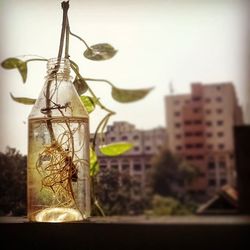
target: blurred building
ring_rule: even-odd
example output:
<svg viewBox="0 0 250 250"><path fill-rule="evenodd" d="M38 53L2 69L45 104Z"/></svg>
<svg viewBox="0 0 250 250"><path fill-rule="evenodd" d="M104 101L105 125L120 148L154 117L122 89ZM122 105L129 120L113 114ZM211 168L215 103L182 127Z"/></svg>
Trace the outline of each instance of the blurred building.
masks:
<svg viewBox="0 0 250 250"><path fill-rule="evenodd" d="M238 103L234 87L232 83L205 84L197 83L191 85L191 93L182 95L172 95L166 96L166 111L168 135L168 147L172 152L183 156L187 160L197 166L200 172L199 176L187 189L198 195L213 195L222 186L226 184L235 185L234 143L233 138L233 129L234 125L238 125L243 123L242 110Z"/></svg>
<svg viewBox="0 0 250 250"><path fill-rule="evenodd" d="M101 171L108 169L117 169L121 173L125 173L131 175L142 188L146 182L147 171L151 169L152 165L152 160L155 155L166 145L167 138L166 133L166 129L161 127L148 130L139 130L133 125L127 122L114 122L114 124L108 126L104 136L104 140L103 144L106 144L124 141L132 143L134 145L133 149L122 155L114 157L109 157L97 152Z"/></svg>

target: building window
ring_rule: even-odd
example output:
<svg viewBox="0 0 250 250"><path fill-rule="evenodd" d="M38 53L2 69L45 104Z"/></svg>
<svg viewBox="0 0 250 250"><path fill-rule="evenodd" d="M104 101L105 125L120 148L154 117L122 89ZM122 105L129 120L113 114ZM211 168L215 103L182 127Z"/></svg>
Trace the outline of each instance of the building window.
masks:
<svg viewBox="0 0 250 250"><path fill-rule="evenodd" d="M139 151L139 147L137 146L135 146L134 149L135 151Z"/></svg>
<svg viewBox="0 0 250 250"><path fill-rule="evenodd" d="M148 152L149 150L150 152L151 148L150 146L146 146L145 148Z"/></svg>
<svg viewBox="0 0 250 250"><path fill-rule="evenodd" d="M208 126L212 126L212 122L210 121L206 121L205 125L206 124Z"/></svg>
<svg viewBox="0 0 250 250"><path fill-rule="evenodd" d="M126 141L127 139L128 141L128 137L126 136L122 136L121 139Z"/></svg>
<svg viewBox="0 0 250 250"><path fill-rule="evenodd" d="M192 99L194 101L201 101L201 97L199 96L193 96Z"/></svg>
<svg viewBox="0 0 250 250"><path fill-rule="evenodd" d="M222 109L218 109L216 110L217 114L220 114L224 111Z"/></svg>
<svg viewBox="0 0 250 250"><path fill-rule="evenodd" d="M204 158L204 156L202 155L197 155L196 158L198 160L203 160Z"/></svg>
<svg viewBox="0 0 250 250"><path fill-rule="evenodd" d="M224 161L219 161L219 166L221 169L225 169L226 165Z"/></svg>
<svg viewBox="0 0 250 250"><path fill-rule="evenodd" d="M177 147L176 145L176 150L180 151L181 149L182 151L182 146L178 145Z"/></svg>
<svg viewBox="0 0 250 250"><path fill-rule="evenodd" d="M215 186L216 182L215 179L209 179L208 181L208 185L211 186Z"/></svg>
<svg viewBox="0 0 250 250"><path fill-rule="evenodd" d="M199 148L203 148L204 145L202 143L198 143L194 145L196 146L194 147Z"/></svg>
<svg viewBox="0 0 250 250"><path fill-rule="evenodd" d="M188 120L184 121L184 124L187 125L191 125L192 123L192 121Z"/></svg>
<svg viewBox="0 0 250 250"><path fill-rule="evenodd" d="M118 170L118 165L111 165L111 169L116 170Z"/></svg>
<svg viewBox="0 0 250 250"><path fill-rule="evenodd" d="M191 155L187 155L186 158L188 160L193 160L195 158Z"/></svg>
<svg viewBox="0 0 250 250"><path fill-rule="evenodd" d="M175 100L174 103L176 105L180 104L180 101L179 100Z"/></svg>
<svg viewBox="0 0 250 250"><path fill-rule="evenodd" d="M224 125L223 124L223 122L224 121L221 120L217 121L217 125L220 126Z"/></svg>
<svg viewBox="0 0 250 250"><path fill-rule="evenodd" d="M196 136L202 136L203 134L203 132L199 131L198 131L193 134Z"/></svg>
<svg viewBox="0 0 250 250"><path fill-rule="evenodd" d="M209 149L213 149L213 145L212 144L208 144L207 147Z"/></svg>
<svg viewBox="0 0 250 250"><path fill-rule="evenodd" d="M177 117L180 116L180 112L178 111L177 111L173 114Z"/></svg>
<svg viewBox="0 0 250 250"><path fill-rule="evenodd" d="M100 165L100 169L103 170L105 170L107 167L107 165Z"/></svg>
<svg viewBox="0 0 250 250"><path fill-rule="evenodd" d="M176 134L176 139L180 139L181 138L181 134Z"/></svg>
<svg viewBox="0 0 250 250"><path fill-rule="evenodd" d="M146 171L147 170L151 169L151 165L150 164L146 164L145 167Z"/></svg>
<svg viewBox="0 0 250 250"><path fill-rule="evenodd" d="M116 138L115 137L111 137L111 140L112 142L116 140Z"/></svg>
<svg viewBox="0 0 250 250"><path fill-rule="evenodd" d="M209 161L208 164L208 168L211 169L215 169L215 162L211 161Z"/></svg>
<svg viewBox="0 0 250 250"><path fill-rule="evenodd" d="M186 132L185 135L187 137L189 137L193 135L193 133L191 132Z"/></svg>
<svg viewBox="0 0 250 250"><path fill-rule="evenodd" d="M199 125L203 124L202 123L202 121L200 120L196 120L195 119L194 124Z"/></svg>
<svg viewBox="0 0 250 250"><path fill-rule="evenodd" d="M206 98L205 100L208 104L209 102L210 104L211 100L210 98Z"/></svg>
<svg viewBox="0 0 250 250"><path fill-rule="evenodd" d="M138 135L134 135L133 138L134 140L138 140L139 138L139 136Z"/></svg>
<svg viewBox="0 0 250 250"><path fill-rule="evenodd" d="M193 145L191 144L187 144L184 146L188 149L193 148Z"/></svg>
<svg viewBox="0 0 250 250"><path fill-rule="evenodd" d="M141 165L139 164L134 164L133 169L136 171L141 171Z"/></svg>
<svg viewBox="0 0 250 250"><path fill-rule="evenodd" d="M222 97L216 97L216 101L218 102L222 102Z"/></svg>
<svg viewBox="0 0 250 250"><path fill-rule="evenodd" d="M220 149L224 149L225 145L223 144L219 144L218 147Z"/></svg>
<svg viewBox="0 0 250 250"><path fill-rule="evenodd" d="M219 132L217 133L218 137L223 137L224 135L224 133L223 132Z"/></svg>
<svg viewBox="0 0 250 250"><path fill-rule="evenodd" d="M198 113L202 110L199 108L194 108L193 111L194 113Z"/></svg>
<svg viewBox="0 0 250 250"><path fill-rule="evenodd" d="M208 114L211 114L211 109L210 111L209 109L205 111L207 115Z"/></svg>
<svg viewBox="0 0 250 250"><path fill-rule="evenodd" d="M221 90L221 86L217 86L216 88L217 90Z"/></svg>
<svg viewBox="0 0 250 250"><path fill-rule="evenodd" d="M208 137L212 137L212 133L211 132L207 132L206 135Z"/></svg>
<svg viewBox="0 0 250 250"><path fill-rule="evenodd" d="M178 128L182 127L181 126L181 124L179 123L175 123L175 127Z"/></svg>
<svg viewBox="0 0 250 250"><path fill-rule="evenodd" d="M123 172L124 171L129 170L129 164L123 164L122 167Z"/></svg>

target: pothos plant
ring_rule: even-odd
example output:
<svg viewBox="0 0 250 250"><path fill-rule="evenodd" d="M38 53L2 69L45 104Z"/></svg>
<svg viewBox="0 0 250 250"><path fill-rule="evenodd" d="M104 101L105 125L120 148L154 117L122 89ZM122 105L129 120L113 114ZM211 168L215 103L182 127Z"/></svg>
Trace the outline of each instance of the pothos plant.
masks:
<svg viewBox="0 0 250 250"><path fill-rule="evenodd" d="M70 37L74 37L84 44L86 48L82 55L87 59L94 61L102 61L110 59L117 53L117 50L111 45L107 43L101 43L89 46L85 40L71 31L68 15L69 4L68 0L61 3L63 11L63 17L58 57L59 62L62 58L63 48L65 52L64 57L65 58L70 60L70 66L74 73L74 79L73 84L77 91L84 106L89 114L93 112L96 106L98 106L107 113L105 115L100 121L95 130L93 140L90 146L90 175L92 179L91 183L94 184L93 180L98 173L99 169L97 151L98 149L102 154L113 157L120 155L130 150L133 146L131 143L126 142L122 142L103 145L96 145L104 140L98 140L100 137L103 138L105 129L111 116L115 115L116 113L103 104L100 98L96 96L91 87L91 82L99 81L107 83L111 88L111 94L114 100L121 103L127 103L137 101L145 97L153 88L135 89L122 89L117 87L109 81L104 79L97 79L84 77L80 71L79 67L76 62L70 58L69 49L69 43ZM28 70L28 64L35 61L48 61L48 59L36 56L35 58L30 58L24 61L23 57L12 57L8 58L1 63L1 66L5 69L17 69L21 76L23 83L26 83ZM16 97L12 94L10 94L11 98L16 102L27 105L33 105L37 99L35 99L24 97ZM92 198L96 207L97 207L102 215L105 215L97 200L92 190Z"/></svg>

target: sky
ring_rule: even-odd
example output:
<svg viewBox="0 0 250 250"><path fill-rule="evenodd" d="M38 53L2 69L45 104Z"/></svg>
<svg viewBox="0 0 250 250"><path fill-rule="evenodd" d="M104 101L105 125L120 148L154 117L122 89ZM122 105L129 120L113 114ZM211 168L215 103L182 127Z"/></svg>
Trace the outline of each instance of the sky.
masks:
<svg viewBox="0 0 250 250"><path fill-rule="evenodd" d="M153 0L127 1L111 0L70 0L69 19L72 32L78 34L90 45L106 42L112 44L118 51L114 58L106 61L98 62L88 60L83 57L84 45L74 37L70 38L70 54L72 59L77 62L84 77L106 79L112 82L116 87L132 89L154 87L153 91L143 100L127 104L118 103L112 99L110 87L104 83L89 83L106 106L118 113L109 121L109 125L116 121L128 121L140 129L149 129L160 126L165 126L166 120L164 102L164 96L170 94L169 86L171 81L175 94L190 93L190 83L195 82L209 83L226 82L230 81L234 83L240 103L246 111L249 100L246 94L250 92L249 83L249 27L249 1L245 0ZM0 53L0 62L6 58L27 55L38 55L47 58L57 57L61 27L62 13L59 0L0 0L0 30L1 34ZM42 62L28 63L28 79L24 85L17 71L0 69L0 151L4 152L7 146L14 147L22 153L27 154L27 120L32 106L25 106L12 101L9 94L37 98L42 87L45 82L46 70L46 63ZM90 117L90 129L92 133L96 126L105 113L98 109Z"/></svg>

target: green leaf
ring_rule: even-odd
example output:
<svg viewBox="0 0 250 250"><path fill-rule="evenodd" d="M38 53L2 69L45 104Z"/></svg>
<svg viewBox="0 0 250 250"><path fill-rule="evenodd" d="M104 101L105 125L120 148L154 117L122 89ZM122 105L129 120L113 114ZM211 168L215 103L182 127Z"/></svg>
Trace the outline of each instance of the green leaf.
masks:
<svg viewBox="0 0 250 250"><path fill-rule="evenodd" d="M90 150L90 176L94 176L98 173L100 168L97 160L97 156L93 149L91 147Z"/></svg>
<svg viewBox="0 0 250 250"><path fill-rule="evenodd" d="M13 93L10 93L11 98L15 101L22 104L29 105L33 105L36 101L36 99L29 98L23 97L15 97L11 94Z"/></svg>
<svg viewBox="0 0 250 250"><path fill-rule="evenodd" d="M107 156L117 156L125 153L133 148L133 144L125 142L116 142L118 143L114 143L106 145L100 146L99 148L102 154L103 154Z"/></svg>
<svg viewBox="0 0 250 250"><path fill-rule="evenodd" d="M77 91L79 95L81 95L87 91L88 90L88 86L84 79L81 79L77 77L76 76L73 82L73 84Z"/></svg>
<svg viewBox="0 0 250 250"><path fill-rule="evenodd" d="M8 69L13 69L17 68L19 72L21 75L23 82L24 83L26 82L27 76L27 62L21 60L17 58L9 58L5 60L4 60L1 65L3 68Z"/></svg>
<svg viewBox="0 0 250 250"><path fill-rule="evenodd" d="M123 103L132 102L137 101L145 97L153 88L137 89L131 90L133 89L122 89L114 87L112 87L112 97L117 101Z"/></svg>
<svg viewBox="0 0 250 250"><path fill-rule="evenodd" d="M97 44L90 47L90 49L85 50L84 55L86 58L92 60L97 61L106 60L112 58L117 52L110 44L104 43L99 43L101 44Z"/></svg>
<svg viewBox="0 0 250 250"><path fill-rule="evenodd" d="M90 112L94 111L96 105L96 101L92 98L88 96L80 96L82 102L86 109L88 113L92 113Z"/></svg>

